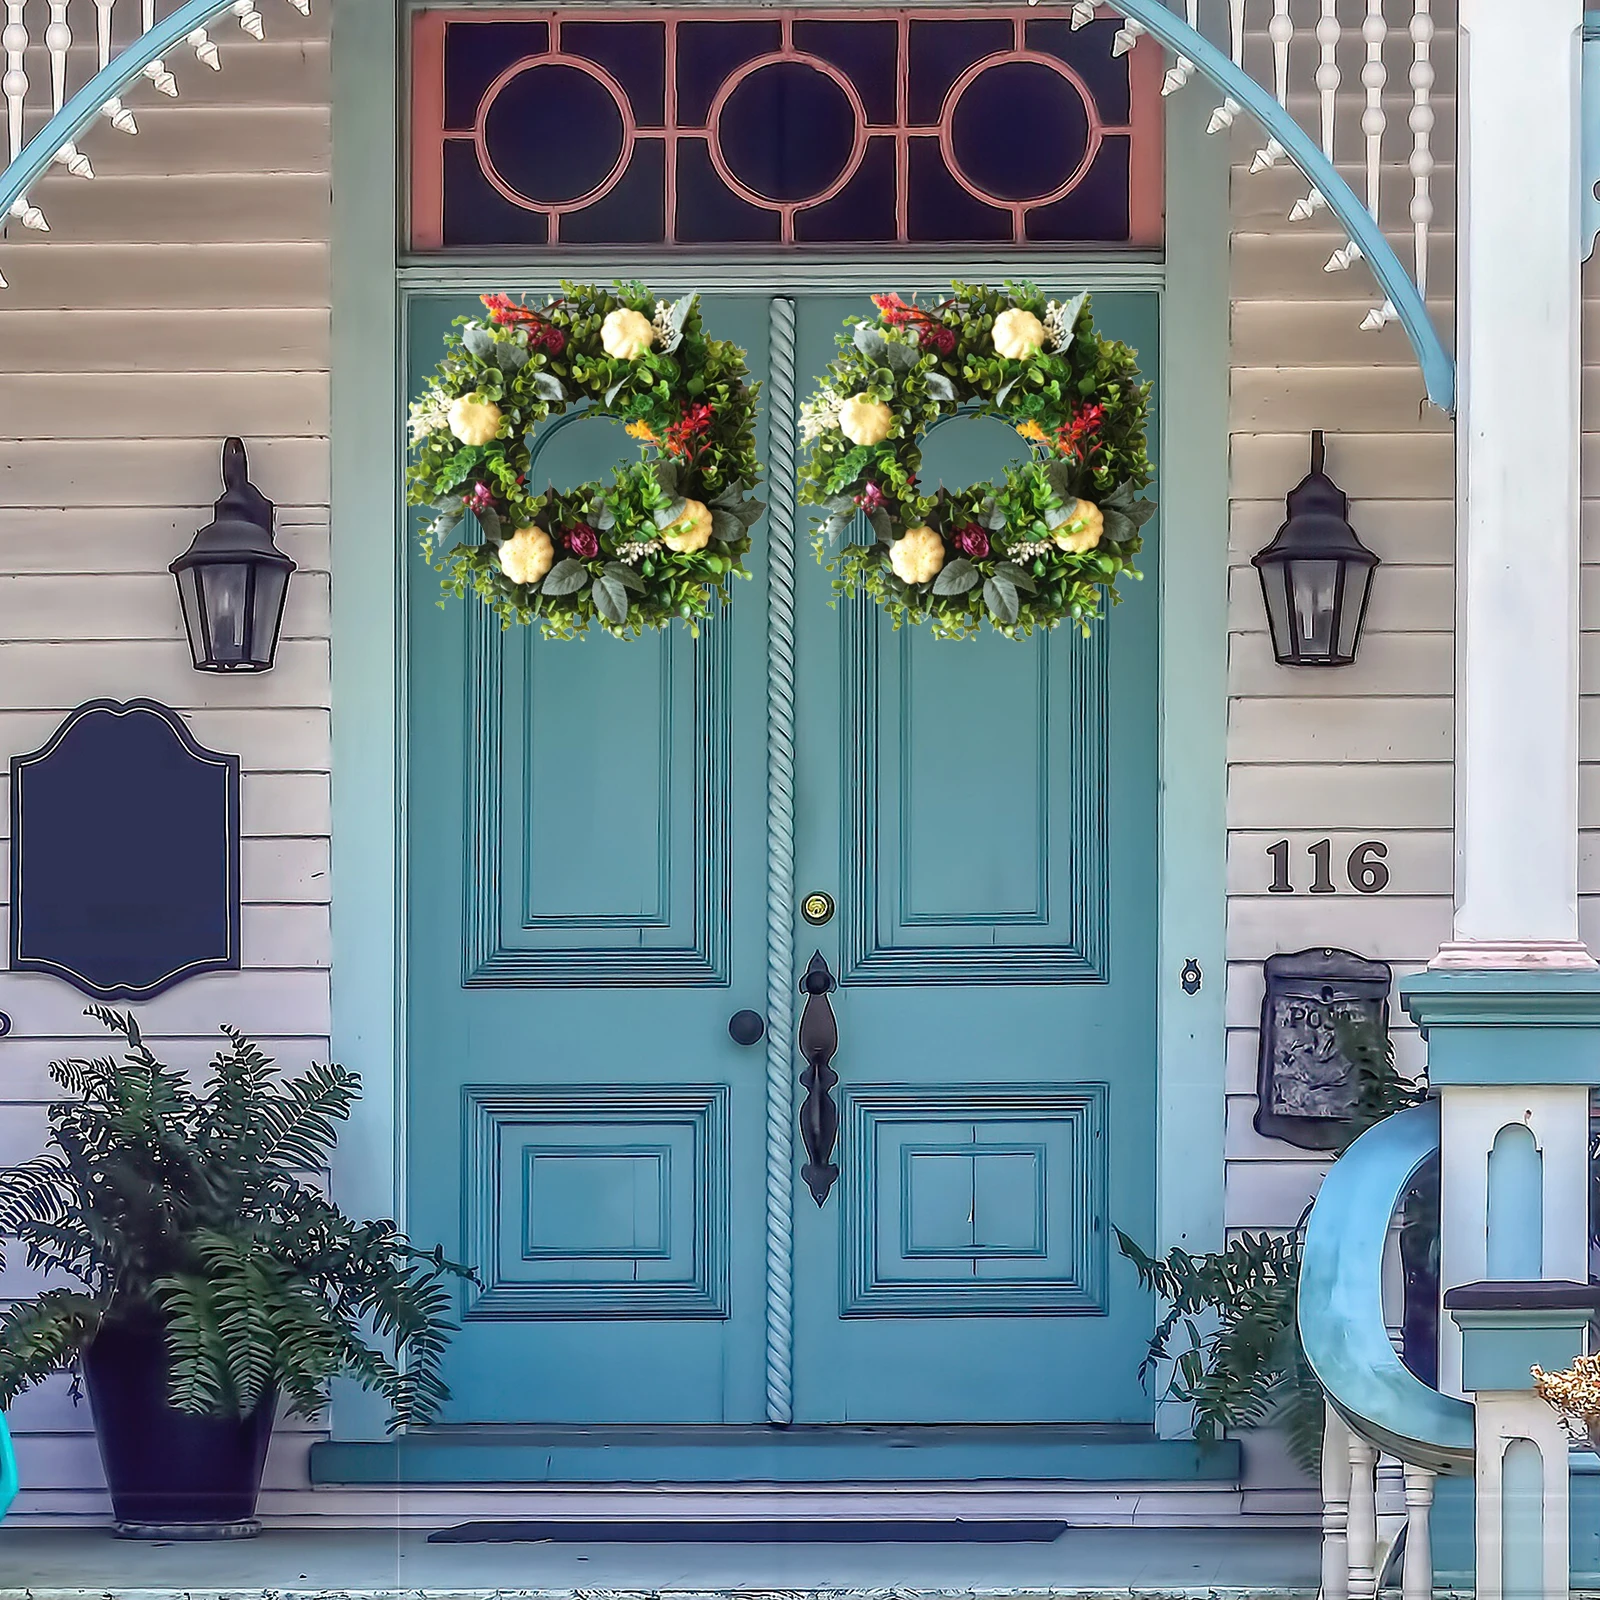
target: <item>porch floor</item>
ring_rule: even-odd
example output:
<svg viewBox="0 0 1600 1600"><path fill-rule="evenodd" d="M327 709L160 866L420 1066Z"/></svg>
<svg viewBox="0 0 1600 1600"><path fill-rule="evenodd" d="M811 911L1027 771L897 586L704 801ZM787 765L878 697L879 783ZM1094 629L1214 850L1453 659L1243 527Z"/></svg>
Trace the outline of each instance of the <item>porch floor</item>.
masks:
<svg viewBox="0 0 1600 1600"><path fill-rule="evenodd" d="M895 1598L1030 1595L1045 1597L1205 1597L1209 1600L1297 1600L1316 1595L1318 1575L1318 1536L1307 1531L1198 1529L1070 1529L1053 1543L1002 1545L494 1545L428 1544L424 1532L271 1530L255 1541L193 1545L121 1541L100 1530L0 1528L0 1600L219 1600L293 1600L305 1596L435 1595L470 1600L506 1594L648 1594L828 1596L854 1591L893 1592Z"/></svg>

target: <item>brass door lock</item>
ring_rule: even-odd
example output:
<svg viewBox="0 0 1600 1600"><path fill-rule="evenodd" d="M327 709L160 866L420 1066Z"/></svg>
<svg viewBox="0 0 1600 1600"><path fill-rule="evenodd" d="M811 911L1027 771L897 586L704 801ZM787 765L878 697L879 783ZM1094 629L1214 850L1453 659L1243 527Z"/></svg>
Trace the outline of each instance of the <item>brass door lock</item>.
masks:
<svg viewBox="0 0 1600 1600"><path fill-rule="evenodd" d="M831 920L835 910L835 903L832 897L825 892L817 891L807 895L801 904L802 915L809 924L820 926Z"/></svg>

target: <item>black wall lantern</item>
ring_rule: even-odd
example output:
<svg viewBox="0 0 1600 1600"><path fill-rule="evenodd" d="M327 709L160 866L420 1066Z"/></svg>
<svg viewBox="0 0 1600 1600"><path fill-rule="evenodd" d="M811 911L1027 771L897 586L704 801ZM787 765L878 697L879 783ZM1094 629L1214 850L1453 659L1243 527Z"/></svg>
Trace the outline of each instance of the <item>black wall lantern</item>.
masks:
<svg viewBox="0 0 1600 1600"><path fill-rule="evenodd" d="M1312 435L1311 473L1286 497L1289 516L1271 544L1252 559L1260 574L1276 660L1279 664L1299 666L1348 666L1355 658L1377 556L1363 546L1348 522L1348 497L1325 474L1323 433L1319 430Z"/></svg>
<svg viewBox="0 0 1600 1600"><path fill-rule="evenodd" d="M224 493L214 506L214 521L197 533L189 549L172 563L195 668L206 671L265 671L273 665L290 575L297 565L273 543L274 506L249 482L246 452L241 439L229 437L222 450Z"/></svg>

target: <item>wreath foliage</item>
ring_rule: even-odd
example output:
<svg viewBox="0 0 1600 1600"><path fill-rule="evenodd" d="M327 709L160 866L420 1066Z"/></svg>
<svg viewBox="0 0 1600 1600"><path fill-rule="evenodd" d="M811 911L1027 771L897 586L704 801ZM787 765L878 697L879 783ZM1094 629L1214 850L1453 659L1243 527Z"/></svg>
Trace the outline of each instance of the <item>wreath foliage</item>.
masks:
<svg viewBox="0 0 1600 1600"><path fill-rule="evenodd" d="M423 393L411 406L408 499L427 513L421 536L424 555L444 575L445 594L475 593L509 625L538 620L546 636L574 638L594 623L618 637L635 637L681 618L693 632L717 595L725 603L729 574L742 574L752 526L765 507L748 495L759 475L754 430L756 395L740 348L705 334L694 294L668 304L637 282L612 288L562 283L560 295L534 306L501 294L483 295L486 316L456 319L441 362ZM578 404L597 414L623 418L646 458L620 467L610 484L591 482L565 492L528 483L538 426ZM482 539L465 537L474 522Z"/></svg>
<svg viewBox="0 0 1600 1600"><path fill-rule="evenodd" d="M873 296L877 318L848 320L825 380L802 410L802 437L814 446L802 476L801 498L828 511L816 538L817 558L837 571L837 592L864 591L888 612L895 624L929 622L938 637L974 637L985 623L1011 638L1070 622L1086 633L1122 577L1139 577L1133 562L1155 503L1140 494L1154 478L1145 440L1150 386L1141 382L1133 349L1096 333L1086 293L1058 304L1029 283L1007 283L1001 291L957 282L949 298L924 308L892 294ZM1031 458L1007 468L1002 482L928 491L919 482L922 437L931 425L957 412L997 416L1032 445ZM833 546L864 515L874 536L869 542Z"/></svg>

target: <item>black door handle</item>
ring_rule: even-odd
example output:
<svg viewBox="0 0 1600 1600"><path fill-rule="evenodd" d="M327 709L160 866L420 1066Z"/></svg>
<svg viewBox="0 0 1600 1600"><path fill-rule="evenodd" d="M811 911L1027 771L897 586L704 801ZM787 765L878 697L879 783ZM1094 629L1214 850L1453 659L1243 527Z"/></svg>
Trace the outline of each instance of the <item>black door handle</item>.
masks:
<svg viewBox="0 0 1600 1600"><path fill-rule="evenodd" d="M760 1013L749 1009L744 1009L735 1013L729 1020L728 1031L733 1040L741 1046L750 1046L756 1044L765 1034L765 1022Z"/></svg>
<svg viewBox="0 0 1600 1600"><path fill-rule="evenodd" d="M831 1092L840 1079L830 1066L838 1045L837 1023L828 997L837 984L820 951L813 955L799 988L806 997L799 1026L798 1045L806 1065L799 1078L806 1092L799 1116L801 1137L808 1159L801 1172L817 1205L822 1207L839 1175L839 1168L831 1159L837 1138L839 1114Z"/></svg>

